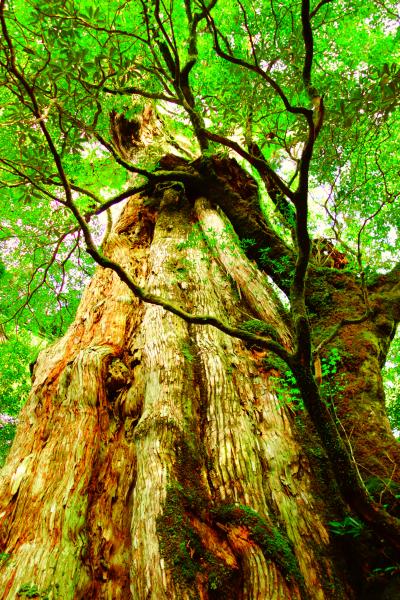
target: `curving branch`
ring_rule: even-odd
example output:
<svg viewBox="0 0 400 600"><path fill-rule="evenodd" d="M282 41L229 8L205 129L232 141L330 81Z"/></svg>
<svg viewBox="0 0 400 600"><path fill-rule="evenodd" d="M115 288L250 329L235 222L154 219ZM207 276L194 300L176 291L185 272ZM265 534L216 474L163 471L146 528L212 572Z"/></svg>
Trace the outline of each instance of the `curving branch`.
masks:
<svg viewBox="0 0 400 600"><path fill-rule="evenodd" d="M372 313L371 311L366 311L363 315L357 318L352 319L344 318L339 321L333 328L330 334L319 343L313 351L313 357L315 358L319 353L323 347L331 342L336 336L339 332L341 328L347 325L363 323L371 317Z"/></svg>
<svg viewBox="0 0 400 600"><path fill-rule="evenodd" d="M288 201L283 193L281 192L269 173L266 171L260 174L269 195L276 208L282 216L285 223L292 231L296 221L296 215L293 206ZM258 157L262 161L266 162L259 146L254 142L249 142L249 150L254 157Z"/></svg>
<svg viewBox="0 0 400 600"><path fill-rule="evenodd" d="M179 105L183 105L180 99L172 96L168 96L162 93L150 92L147 91L134 86L123 88L111 88L102 84L103 83L96 84L85 81L81 81L86 86L92 88L97 89L111 95L122 96L130 96L135 95L150 99L158 100L167 102Z"/></svg>
<svg viewBox="0 0 400 600"><path fill-rule="evenodd" d="M291 357L290 353L279 343L263 336L252 333L244 329L233 327L214 316L210 315L195 315L188 312L173 302L162 297L148 292L134 281L119 264L105 257L95 246L85 223L80 223L84 235L88 253L92 256L96 263L105 268L112 269L128 287L136 297L144 302L160 306L169 312L181 318L188 323L202 325L211 325L223 332L231 336L260 346L273 352L288 364L289 364ZM78 218L77 212L73 214Z"/></svg>
<svg viewBox="0 0 400 600"><path fill-rule="evenodd" d="M106 33L110 36L116 35L121 36L132 38L144 43L147 41L142 37L133 32L122 29L109 27L99 26L94 25L86 19L81 16L77 15L72 15L53 13L47 12L40 7L40 5L35 5L35 10L45 17L59 19L68 21L74 21L81 24L86 28L97 32Z"/></svg>
<svg viewBox="0 0 400 600"><path fill-rule="evenodd" d="M9 173L18 175L22 180L13 185L8 182L4 182L4 186L9 187L16 187L24 185L28 182L32 187L39 191L44 195L49 197L49 198L62 204L63 204L63 200L53 194L43 187L29 175L25 172L20 170L13 162L2 158L0 158L0 163L6 166L7 168L2 167L1 169Z"/></svg>
<svg viewBox="0 0 400 600"><path fill-rule="evenodd" d="M324 103L323 98L312 85L311 79L314 53L314 43L310 11L310 0L302 0L301 7L301 12L302 34L304 45L305 53L302 72L302 78L304 87L313 105L313 109L309 114L307 121L308 125L308 136L303 149L300 161L298 192L300 196L308 193L308 186L309 170L315 142L323 124L324 114Z"/></svg>
<svg viewBox="0 0 400 600"><path fill-rule="evenodd" d="M295 201L295 194L279 176L268 164L265 160L248 152L236 142L219 134L213 133L207 130L203 130L204 134L209 140L230 148L247 160L250 164L256 168L260 175L267 174L282 193L292 200Z"/></svg>
<svg viewBox="0 0 400 600"><path fill-rule="evenodd" d="M320 1L316 6L310 13L310 19L314 18L321 8L325 5L332 2L334 0L320 0Z"/></svg>
<svg viewBox="0 0 400 600"><path fill-rule="evenodd" d="M302 0L301 9L302 32L305 50L305 55L302 74L305 89L309 92L311 83L311 73L313 61L314 46L313 41L313 36L310 18L310 0Z"/></svg>
<svg viewBox="0 0 400 600"><path fill-rule="evenodd" d="M31 273L27 285L27 292L21 305L16 308L7 319L2 322L6 323L13 320L21 314L23 310L29 306L33 297L43 286L48 285L47 279L50 269L56 262L57 255L62 244L69 235L77 232L77 228L64 232L55 243L54 249L49 260L36 266ZM64 262L66 262L79 243L79 233L76 241ZM42 269L42 274L39 281L33 286L35 278L40 272ZM63 272L63 265L61 265L61 269Z"/></svg>
<svg viewBox="0 0 400 600"><path fill-rule="evenodd" d="M268 74L268 72L256 64L250 63L231 54L225 52L221 47L219 41L221 35L217 27L215 22L205 4L203 3L204 9L207 13L207 20L213 35L214 43L214 48L218 56L232 63L242 67L257 74L268 83L268 84L282 101L286 110L290 113L302 115L306 118L307 122L312 121L312 111L304 107L292 105L281 86Z"/></svg>

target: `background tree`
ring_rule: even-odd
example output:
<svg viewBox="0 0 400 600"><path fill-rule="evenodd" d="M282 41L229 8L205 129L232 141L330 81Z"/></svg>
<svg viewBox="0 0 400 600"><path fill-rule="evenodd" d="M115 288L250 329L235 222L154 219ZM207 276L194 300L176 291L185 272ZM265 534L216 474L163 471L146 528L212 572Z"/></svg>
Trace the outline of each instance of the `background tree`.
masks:
<svg viewBox="0 0 400 600"><path fill-rule="evenodd" d="M5 199L1 208L3 258L9 285L0 302L4 320L46 337L57 337L71 321L77 297L73 292L93 271L89 255L99 266L64 337L42 352L34 368L32 393L23 411L14 445L2 474L1 527L3 597L94 598L330 598L379 597L398 586L399 514L399 447L385 415L382 370L399 318L398 214L395 151L398 143L397 108L399 86L395 3L300 2L196 1L103 3L54 1L37 3L0 1L2 102L1 183ZM114 225L112 207L127 201Z"/></svg>

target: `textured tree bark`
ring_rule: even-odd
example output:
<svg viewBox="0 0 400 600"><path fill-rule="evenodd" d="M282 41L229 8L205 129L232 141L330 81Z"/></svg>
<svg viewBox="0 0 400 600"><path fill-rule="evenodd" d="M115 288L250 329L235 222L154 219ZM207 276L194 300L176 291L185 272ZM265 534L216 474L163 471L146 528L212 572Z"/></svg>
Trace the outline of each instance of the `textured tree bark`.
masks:
<svg viewBox="0 0 400 600"><path fill-rule="evenodd" d="M321 446L305 414L297 415L292 407L277 400L278 367L268 366L264 353L209 326L189 325L160 307L140 303L113 272L99 268L85 293L73 325L62 339L41 354L35 368L32 392L22 415L15 442L2 474L0 500L2 564L0 570L1 600L27 596L55 599L229 599L235 600L344 599L357 597L357 586L347 571L328 525L329 520L343 518L343 509ZM130 199L107 242L105 253L124 267L140 284L194 312L212 314L236 324L257 317L277 328L281 343L290 349L292 336L267 280L241 250L227 218L207 200L207 189L192 203L173 188L165 187L157 209L140 197Z"/></svg>
<svg viewBox="0 0 400 600"><path fill-rule="evenodd" d="M341 433L347 442L365 481L373 478L400 484L400 445L394 438L386 415L384 394L381 370L385 362L391 339L394 335L398 318L398 300L395 308L390 303L393 288L387 291L383 282L370 287L369 293L371 308L371 316L363 322L343 325L332 340L323 347L322 355L328 358L334 347L338 356L337 372L326 387L327 401L332 403ZM330 269L320 269L318 274L309 281L309 303L314 329L318 334L318 341L328 337L342 319L353 319L363 315L365 308L360 284L353 275Z"/></svg>

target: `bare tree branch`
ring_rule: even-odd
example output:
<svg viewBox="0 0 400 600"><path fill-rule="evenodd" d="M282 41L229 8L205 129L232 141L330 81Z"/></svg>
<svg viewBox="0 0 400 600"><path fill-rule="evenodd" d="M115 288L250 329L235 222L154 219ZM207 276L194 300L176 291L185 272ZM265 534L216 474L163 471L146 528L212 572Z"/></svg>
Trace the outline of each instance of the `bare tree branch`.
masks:
<svg viewBox="0 0 400 600"><path fill-rule="evenodd" d="M204 134L210 140L230 148L244 158L262 174L263 172L268 174L279 189L289 198L293 200L295 199L295 194L268 164L266 161L255 156L245 150L236 142L219 134L215 134L204 129Z"/></svg>
<svg viewBox="0 0 400 600"><path fill-rule="evenodd" d="M316 6L310 13L310 19L314 18L321 8L325 5L333 1L334 0L321 0Z"/></svg>

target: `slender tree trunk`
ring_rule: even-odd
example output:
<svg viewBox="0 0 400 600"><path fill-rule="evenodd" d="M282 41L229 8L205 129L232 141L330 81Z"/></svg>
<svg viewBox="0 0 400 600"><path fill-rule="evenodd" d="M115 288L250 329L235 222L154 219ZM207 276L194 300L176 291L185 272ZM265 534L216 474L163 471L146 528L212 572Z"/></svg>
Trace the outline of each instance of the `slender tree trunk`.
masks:
<svg viewBox="0 0 400 600"><path fill-rule="evenodd" d="M53 599L168 600L192 599L265 600L356 598L359 591L341 556L341 546L329 531L328 521L343 519L343 507L321 445L305 413L297 413L277 398L279 368L266 364L264 353L209 326L190 325L159 307L139 302L113 272L99 268L85 293L73 325L62 339L41 354L35 368L32 392L21 417L15 442L1 477L1 550L0 587L2 600L27 596ZM108 240L104 251L151 291L172 299L194 313L208 313L237 324L255 316L277 328L281 343L290 349L291 333L266 278L243 253L225 216L208 202L206 189L191 203L174 188L164 188L157 210L141 197L131 198Z"/></svg>

